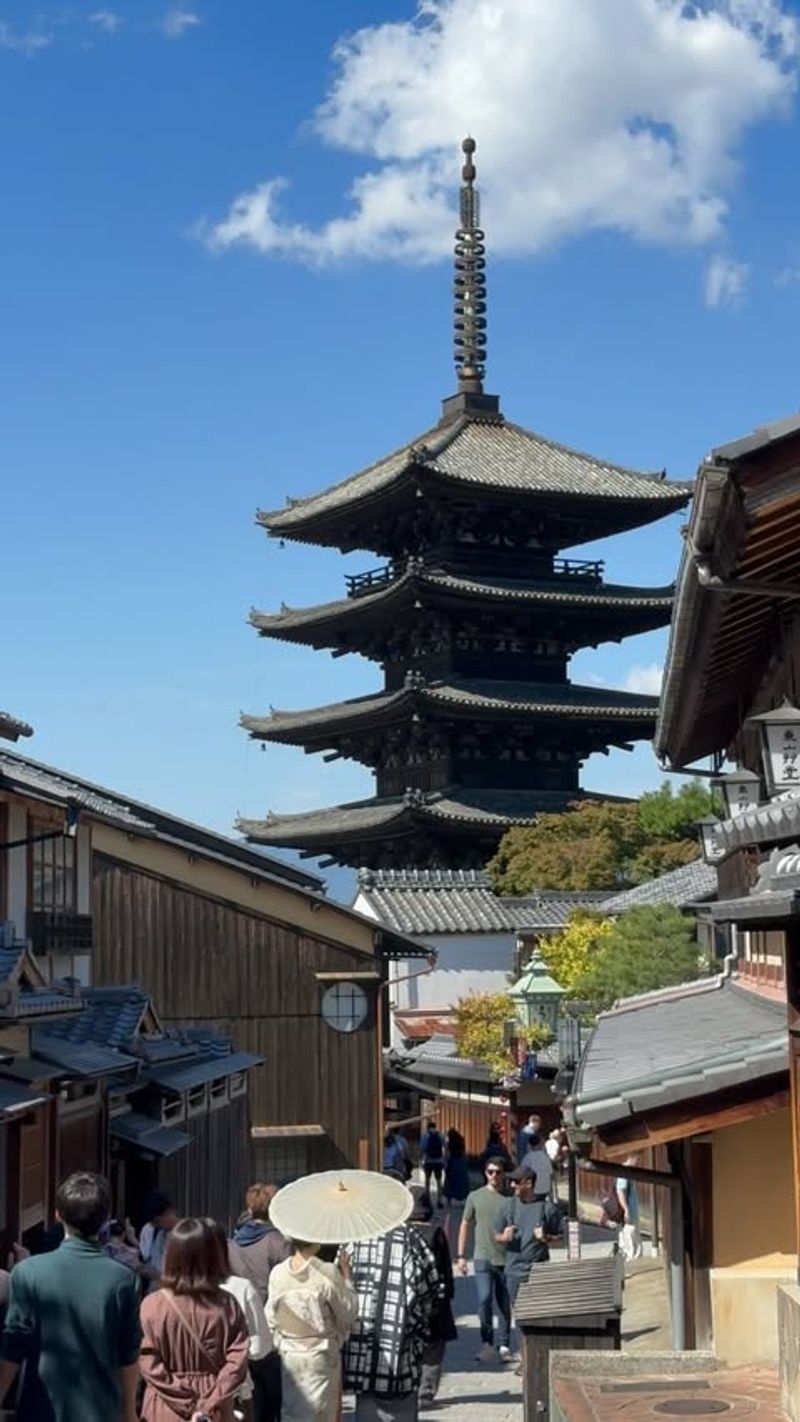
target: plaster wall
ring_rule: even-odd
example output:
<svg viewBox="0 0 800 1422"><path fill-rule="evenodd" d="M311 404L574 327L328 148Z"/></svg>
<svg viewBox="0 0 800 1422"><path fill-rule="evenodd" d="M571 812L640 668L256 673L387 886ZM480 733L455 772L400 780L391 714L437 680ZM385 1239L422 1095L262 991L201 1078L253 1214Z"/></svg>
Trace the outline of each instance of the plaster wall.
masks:
<svg viewBox="0 0 800 1422"><path fill-rule="evenodd" d="M713 1132L713 1267L710 1274L715 1352L720 1359L732 1365L778 1363L779 1341L777 1313L779 1288L796 1277L793 1177L789 1109L782 1109L760 1118Z"/></svg>
<svg viewBox="0 0 800 1422"><path fill-rule="evenodd" d="M418 976L421 965L417 960L405 960L392 975L400 978L408 974L415 974L391 990L390 1003L398 1013L413 1008L450 1009L461 999L472 993L501 993L509 989L516 939L510 932L490 934L433 934L416 936L416 941L431 946L438 953L437 966L432 972ZM392 1023L392 1045L400 1047L403 1040Z"/></svg>

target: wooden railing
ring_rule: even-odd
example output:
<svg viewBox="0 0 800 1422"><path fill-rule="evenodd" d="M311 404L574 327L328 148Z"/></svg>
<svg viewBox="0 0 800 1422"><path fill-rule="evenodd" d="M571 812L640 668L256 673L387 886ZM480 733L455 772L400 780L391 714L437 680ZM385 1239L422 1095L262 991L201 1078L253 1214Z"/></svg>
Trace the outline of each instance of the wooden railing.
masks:
<svg viewBox="0 0 800 1422"><path fill-rule="evenodd" d="M555 558L553 562L554 573L560 577L588 581L595 583L601 583L605 563L601 560L579 560L563 558Z"/></svg>

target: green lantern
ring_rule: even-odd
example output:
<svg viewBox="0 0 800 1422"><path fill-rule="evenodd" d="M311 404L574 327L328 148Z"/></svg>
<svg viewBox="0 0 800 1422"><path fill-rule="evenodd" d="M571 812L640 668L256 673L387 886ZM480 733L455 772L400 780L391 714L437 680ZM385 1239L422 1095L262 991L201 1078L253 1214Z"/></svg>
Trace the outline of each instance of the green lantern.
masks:
<svg viewBox="0 0 800 1422"><path fill-rule="evenodd" d="M565 994L564 990L549 973L539 952L535 950L519 980L510 990L510 995L514 1003L519 1021L527 1028L543 1027L553 1034L557 1032L561 1001Z"/></svg>

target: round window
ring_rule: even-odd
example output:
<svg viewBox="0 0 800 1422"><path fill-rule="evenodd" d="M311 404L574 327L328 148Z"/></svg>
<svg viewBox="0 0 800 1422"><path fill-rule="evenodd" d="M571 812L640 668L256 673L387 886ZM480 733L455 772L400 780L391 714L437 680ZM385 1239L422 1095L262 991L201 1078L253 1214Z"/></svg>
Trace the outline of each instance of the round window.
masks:
<svg viewBox="0 0 800 1422"><path fill-rule="evenodd" d="M341 982L327 988L322 997L322 1016L329 1026L340 1032L349 1033L356 1031L365 1021L368 1013L368 999L362 988L352 982Z"/></svg>

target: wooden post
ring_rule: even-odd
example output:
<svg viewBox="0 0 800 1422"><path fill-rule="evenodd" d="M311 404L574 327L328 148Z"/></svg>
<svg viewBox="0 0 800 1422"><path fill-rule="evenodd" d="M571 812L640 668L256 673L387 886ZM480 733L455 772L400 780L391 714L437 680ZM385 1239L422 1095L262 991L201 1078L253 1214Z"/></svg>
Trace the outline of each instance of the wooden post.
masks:
<svg viewBox="0 0 800 1422"><path fill-rule="evenodd" d="M796 1250L798 1258L798 1279L800 1283L800 924L792 922L785 929L785 973L788 1021L790 1093L792 1130L796 1233Z"/></svg>

